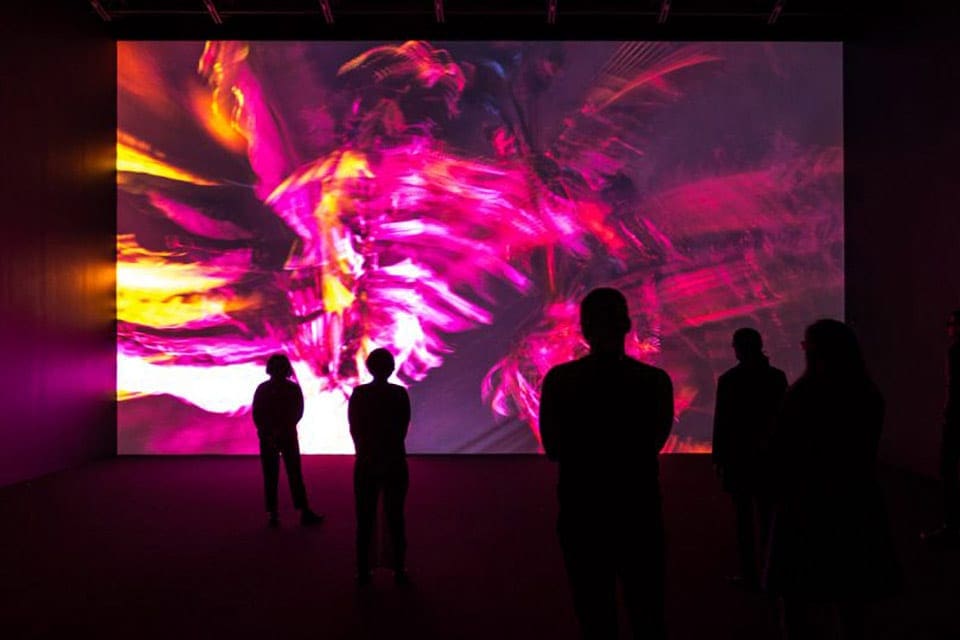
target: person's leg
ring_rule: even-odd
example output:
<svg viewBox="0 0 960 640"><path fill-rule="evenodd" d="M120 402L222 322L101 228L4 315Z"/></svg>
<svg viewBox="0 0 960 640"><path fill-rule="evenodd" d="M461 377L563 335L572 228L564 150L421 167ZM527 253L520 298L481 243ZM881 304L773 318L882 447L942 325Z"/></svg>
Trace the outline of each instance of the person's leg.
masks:
<svg viewBox="0 0 960 640"><path fill-rule="evenodd" d="M558 532L573 599L574 609L580 625L581 637L585 640L604 640L617 638L616 583L616 574L613 566L607 561L610 541L590 533L590 528L597 525L592 522L571 522L561 514Z"/></svg>
<svg viewBox="0 0 960 640"><path fill-rule="evenodd" d="M308 510L308 505L306 491L302 473L301 460L297 434L295 433L287 435L279 442L294 506L297 510L304 511Z"/></svg>
<svg viewBox="0 0 960 640"><path fill-rule="evenodd" d="M758 585L758 577L755 540L756 515L754 507L754 500L752 496L742 493L732 495L734 505L738 552L740 567L740 576L745 586L752 587Z"/></svg>
<svg viewBox="0 0 960 640"><path fill-rule="evenodd" d="M383 497L384 509L393 549L393 559L394 569L400 573L405 572L406 539L404 505L409 483L409 478L407 468L390 475L385 483Z"/></svg>
<svg viewBox="0 0 960 640"><path fill-rule="evenodd" d="M844 601L837 604L835 608L836 622L841 640L862 640L866 637L865 624L865 608L863 603L854 601Z"/></svg>
<svg viewBox="0 0 960 640"><path fill-rule="evenodd" d="M793 597L783 597L780 602L781 620L781 636L783 640L806 640L822 636L823 629L819 630L820 634L816 634L816 627L813 623L813 608L806 602Z"/></svg>
<svg viewBox="0 0 960 640"><path fill-rule="evenodd" d="M356 517L356 560L358 575L362 579L370 573L370 550L376 514L378 491L376 479L359 469L355 467L354 474L354 486Z"/></svg>
<svg viewBox="0 0 960 640"><path fill-rule="evenodd" d="M270 438L260 438L260 458L263 474L265 507L267 512L271 515L271 520L275 519L278 509L279 451Z"/></svg>
<svg viewBox="0 0 960 640"><path fill-rule="evenodd" d="M960 547L960 476L958 476L958 466L960 466L960 424L947 422L943 426L940 452L939 471L941 475L943 507L943 525L933 530L922 532L921 537L924 542L934 548L955 548Z"/></svg>
<svg viewBox="0 0 960 640"><path fill-rule="evenodd" d="M623 600L630 619L633 637L655 640L666 639L665 604L665 545L663 528L656 515L652 516L638 527L630 527L633 531L625 530L623 536L614 550L620 560L618 570L623 590Z"/></svg>
<svg viewBox="0 0 960 640"><path fill-rule="evenodd" d="M766 558L772 523L772 510L770 500L763 495L754 497L754 504L757 516L757 527L759 534L760 555L761 561L757 564L762 565L762 559Z"/></svg>
<svg viewBox="0 0 960 640"><path fill-rule="evenodd" d="M960 466L960 424L946 423L943 428L943 435L941 447L940 473L943 485L944 513L944 525L955 532L960 531L960 475L958 475L958 466Z"/></svg>

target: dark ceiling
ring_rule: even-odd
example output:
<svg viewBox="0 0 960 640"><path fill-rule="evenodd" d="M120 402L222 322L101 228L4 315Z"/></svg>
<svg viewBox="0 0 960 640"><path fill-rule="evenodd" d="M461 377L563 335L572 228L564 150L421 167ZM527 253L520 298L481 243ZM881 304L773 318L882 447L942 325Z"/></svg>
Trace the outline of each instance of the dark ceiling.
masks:
<svg viewBox="0 0 960 640"><path fill-rule="evenodd" d="M771 40L792 39L843 40L857 24L853 3L842 0L73 0L87 3L91 19L104 20L111 34L120 39L273 38L337 39L431 37L491 39L502 38L666 39Z"/></svg>

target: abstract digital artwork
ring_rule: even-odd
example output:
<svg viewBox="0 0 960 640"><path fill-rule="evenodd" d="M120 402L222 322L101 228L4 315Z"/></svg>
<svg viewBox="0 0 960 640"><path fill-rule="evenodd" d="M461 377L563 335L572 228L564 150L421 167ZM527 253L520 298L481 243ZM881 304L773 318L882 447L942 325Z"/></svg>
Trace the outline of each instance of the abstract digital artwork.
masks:
<svg viewBox="0 0 960 640"><path fill-rule="evenodd" d="M676 392L676 424L666 451L709 451L715 378L734 363L729 337L736 328L753 325L763 333L770 359L793 379L802 370L802 329L816 318L843 316L843 186L841 48L837 43L411 42L122 42L118 43L117 272L119 453L254 453L257 444L248 409L268 356L279 351L290 356L307 403L299 434L304 453L351 453L345 404L354 386L369 379L362 364L371 349L387 346L397 358L395 381L408 387L414 408L407 449L414 453L532 453L540 450L537 418L539 385L550 366L587 353L578 328L578 301L594 286L615 286L627 293L633 321L627 352L670 372Z"/></svg>

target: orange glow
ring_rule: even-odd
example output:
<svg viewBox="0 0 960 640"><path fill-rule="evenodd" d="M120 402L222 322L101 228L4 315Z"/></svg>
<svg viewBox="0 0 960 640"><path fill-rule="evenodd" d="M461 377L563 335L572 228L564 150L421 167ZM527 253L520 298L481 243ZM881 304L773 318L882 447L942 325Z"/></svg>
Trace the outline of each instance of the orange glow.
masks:
<svg viewBox="0 0 960 640"><path fill-rule="evenodd" d="M167 163L163 158L163 154L153 149L148 145L125 133L118 130L116 169L118 173L135 173L148 175L205 186L211 186L219 183L201 177ZM118 183L123 183L122 176L118 176Z"/></svg>
<svg viewBox="0 0 960 640"><path fill-rule="evenodd" d="M142 397L146 397L150 395L149 393L140 392L126 391L121 389L117 389L116 394L116 401L123 401L130 400Z"/></svg>
<svg viewBox="0 0 960 640"><path fill-rule="evenodd" d="M202 265L172 261L173 253L151 251L139 246L132 235L126 234L117 237L117 318L122 321L160 328L177 327L216 317L223 317L232 312L247 308L255 304L255 299L245 299L214 291L228 284L230 280L222 275L212 275L212 269Z"/></svg>
<svg viewBox="0 0 960 640"><path fill-rule="evenodd" d="M678 417L688 410L692 406L693 402L698 394L697 388L689 385L679 384L675 390L674 397L675 413Z"/></svg>
<svg viewBox="0 0 960 640"><path fill-rule="evenodd" d="M376 177L370 168L369 164L365 155L355 151L347 150L341 155L340 160L334 172L334 178L339 179L370 178Z"/></svg>
<svg viewBox="0 0 960 640"><path fill-rule="evenodd" d="M656 66L639 74L621 88L598 100L591 100L591 107L594 112L600 112L629 93L643 86L651 86L655 88L660 84L665 76L684 68L693 67L702 63L720 60L717 56L706 54L695 54L686 57L674 59L661 66Z"/></svg>
<svg viewBox="0 0 960 640"><path fill-rule="evenodd" d="M322 282L323 300L325 310L331 313L341 313L346 309L352 305L356 298L354 294L337 278L324 273Z"/></svg>
<svg viewBox="0 0 960 640"><path fill-rule="evenodd" d="M585 202L580 205L580 218L587 229L598 238L616 255L621 255L626 248L626 243L618 233L606 223L606 218L610 211L609 206L590 202Z"/></svg>
<svg viewBox="0 0 960 640"><path fill-rule="evenodd" d="M673 433L668 439L660 453L692 453L703 454L712 452L711 442L696 440L690 437L681 437Z"/></svg>
<svg viewBox="0 0 960 640"><path fill-rule="evenodd" d="M169 96L169 92L164 90L165 84L159 71L155 60L140 42L117 42L117 82L119 91L133 96L156 114L171 118L178 108Z"/></svg>
<svg viewBox="0 0 960 640"><path fill-rule="evenodd" d="M223 112L218 101L214 99L210 92L199 88L194 88L191 92L191 107L194 114L212 137L225 148L231 151L239 153L244 151L247 146L247 141L234 120Z"/></svg>
<svg viewBox="0 0 960 640"><path fill-rule="evenodd" d="M249 44L242 42L208 41L200 58L197 69L198 73L206 79L211 88L211 93L200 93L192 97L194 110L210 134L228 149L238 152L244 150L253 139L253 133L244 110L246 100L243 92L237 84L238 65L244 62L249 55Z"/></svg>
<svg viewBox="0 0 960 640"><path fill-rule="evenodd" d="M362 178L372 178L376 177L369 165L366 155L352 150L348 150L341 153L335 153L321 162L316 163L282 182L274 190L266 199L267 203L274 202L283 194L309 184L320 182L324 187L325 196L335 188L338 195L343 191L335 181ZM325 198L324 202L336 207L333 201Z"/></svg>

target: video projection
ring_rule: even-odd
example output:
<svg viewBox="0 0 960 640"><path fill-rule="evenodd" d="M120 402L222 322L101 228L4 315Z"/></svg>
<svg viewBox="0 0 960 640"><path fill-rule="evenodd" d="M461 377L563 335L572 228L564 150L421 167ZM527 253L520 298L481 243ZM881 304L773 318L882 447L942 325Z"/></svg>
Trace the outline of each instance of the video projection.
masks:
<svg viewBox="0 0 960 640"><path fill-rule="evenodd" d="M408 387L414 409L407 446L410 453L530 453L540 451L537 421L539 386L550 366L586 354L578 326L578 301L594 286L617 286L628 296L634 326L626 342L629 354L667 369L675 384L676 420L666 451L709 451L716 376L734 364L730 335L743 325L760 329L771 361L793 379L802 371L801 332L815 318L843 316L842 48L839 43L415 42L122 42L118 44L117 253L119 452L127 454L255 453L258 444L248 409L268 356L283 351L292 361L307 404L299 435L305 453L351 453L345 405L354 386L369 379L361 363L374 347L388 347L397 357L395 381Z"/></svg>

